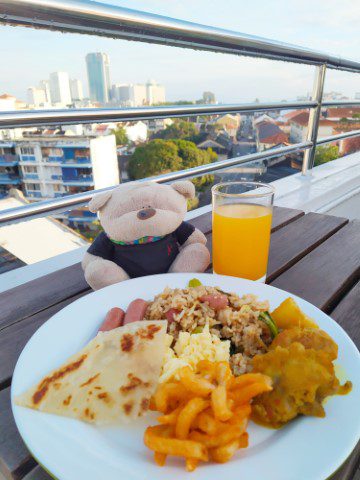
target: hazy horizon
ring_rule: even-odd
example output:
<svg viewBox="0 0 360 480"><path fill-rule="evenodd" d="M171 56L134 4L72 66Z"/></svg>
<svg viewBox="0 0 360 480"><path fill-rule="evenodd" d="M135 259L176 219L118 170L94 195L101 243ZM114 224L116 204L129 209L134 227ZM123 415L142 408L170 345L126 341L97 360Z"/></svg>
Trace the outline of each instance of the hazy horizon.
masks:
<svg viewBox="0 0 360 480"><path fill-rule="evenodd" d="M218 101L224 103L252 101L258 97L261 101L291 99L305 95L312 90L314 67L302 65L155 45L83 35L69 34L18 27L0 26L1 42L0 51L3 67L0 79L0 93L10 93L25 101L28 87L37 85L40 80L47 79L52 71L67 71L71 77L82 80L85 96L88 96L85 55L90 52L103 52L109 54L111 83L144 83L151 78L165 86L167 100L196 100L207 90L214 92ZM316 2L305 0L289 2L285 0L253 0L250 8L245 0L228 0L225 8L219 10L219 3L212 0L183 1L179 4L162 0L111 0L114 4L257 35L320 50L357 60L360 47L360 40L357 29L360 22L360 3L356 0L320 0ZM359 75L328 70L325 91L338 91L351 98L360 90Z"/></svg>

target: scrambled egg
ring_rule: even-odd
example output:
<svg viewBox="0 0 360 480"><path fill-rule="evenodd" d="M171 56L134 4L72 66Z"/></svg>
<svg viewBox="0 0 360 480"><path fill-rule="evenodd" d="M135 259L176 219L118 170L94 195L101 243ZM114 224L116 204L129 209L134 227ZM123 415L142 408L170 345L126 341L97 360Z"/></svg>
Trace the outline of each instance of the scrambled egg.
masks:
<svg viewBox="0 0 360 480"><path fill-rule="evenodd" d="M162 372L159 381L163 382L168 380L175 375L177 370L185 366L189 366L194 369L200 360L221 361L229 361L230 353L230 341L221 341L217 336L210 333L208 324L206 325L201 333L191 334L188 332L180 332L179 336L174 348L170 348L174 338L170 335L166 336L167 345Z"/></svg>

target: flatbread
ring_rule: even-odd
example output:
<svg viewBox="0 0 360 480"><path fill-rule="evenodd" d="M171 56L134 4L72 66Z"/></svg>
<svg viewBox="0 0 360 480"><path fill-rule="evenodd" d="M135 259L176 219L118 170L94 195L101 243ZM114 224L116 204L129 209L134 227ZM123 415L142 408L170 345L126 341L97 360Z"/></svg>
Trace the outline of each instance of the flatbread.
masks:
<svg viewBox="0 0 360 480"><path fill-rule="evenodd" d="M44 412L75 418L96 424L111 424L125 422L143 415L148 409L150 399L156 388L164 358L165 346L166 321L137 321L107 332L101 332L80 351L71 357L57 369L51 372L37 384L14 400L17 405L31 408Z"/></svg>

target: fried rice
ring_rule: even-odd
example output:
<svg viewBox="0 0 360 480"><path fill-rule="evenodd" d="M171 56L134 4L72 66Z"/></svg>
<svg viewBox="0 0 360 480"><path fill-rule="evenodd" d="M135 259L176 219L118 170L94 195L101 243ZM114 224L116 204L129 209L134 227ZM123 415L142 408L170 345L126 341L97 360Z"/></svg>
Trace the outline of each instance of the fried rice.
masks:
<svg viewBox="0 0 360 480"><path fill-rule="evenodd" d="M180 331L195 332L208 323L211 332L222 339L231 341L231 354L230 363L234 374L239 375L246 372L251 371L251 360L254 355L267 352L268 346L272 341L271 334L265 323L258 318L260 312L269 310L269 301L259 301L256 295L246 294L241 297L234 293L225 293L219 287L201 286L179 289L166 288L163 292L157 295L149 305L144 319L153 320L168 319L167 313L172 309L173 313L172 321L168 323L168 333L176 339ZM225 295L228 299L228 306L220 310L212 309L208 302L199 300L205 295Z"/></svg>

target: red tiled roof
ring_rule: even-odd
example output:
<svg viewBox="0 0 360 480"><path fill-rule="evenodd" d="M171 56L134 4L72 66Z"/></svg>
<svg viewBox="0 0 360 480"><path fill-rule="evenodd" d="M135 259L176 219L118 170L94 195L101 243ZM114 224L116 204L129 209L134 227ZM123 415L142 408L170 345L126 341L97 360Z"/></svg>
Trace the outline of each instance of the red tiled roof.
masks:
<svg viewBox="0 0 360 480"><path fill-rule="evenodd" d="M334 126L334 131L337 133L350 132L348 131L359 130L360 128L360 122L358 123L349 122L348 124L337 124L335 128Z"/></svg>
<svg viewBox="0 0 360 480"><path fill-rule="evenodd" d="M288 138L286 134L282 132L271 136L263 138L260 141L260 143L271 144L275 144L286 143L288 140Z"/></svg>
<svg viewBox="0 0 360 480"><path fill-rule="evenodd" d="M355 114L359 114L360 112L360 107L355 107L351 108L328 108L327 111L327 116L331 118L351 118Z"/></svg>
<svg viewBox="0 0 360 480"><path fill-rule="evenodd" d="M277 143L282 143L288 141L288 137L278 126L271 122L264 121L259 123L256 127L258 131L259 142L262 143L272 144Z"/></svg>
<svg viewBox="0 0 360 480"><path fill-rule="evenodd" d="M308 125L309 117L309 112L306 112L302 111L292 118L290 122L295 123L302 126L306 126ZM319 122L321 126L335 126L336 122L326 119L321 118Z"/></svg>
<svg viewBox="0 0 360 480"><path fill-rule="evenodd" d="M309 113L304 111L300 111L302 112L299 112L291 118L291 122L296 123L300 125L305 126L308 124L309 117Z"/></svg>
<svg viewBox="0 0 360 480"><path fill-rule="evenodd" d="M289 120L290 120L295 117L300 113L308 113L304 110L293 110L284 115L283 117Z"/></svg>

